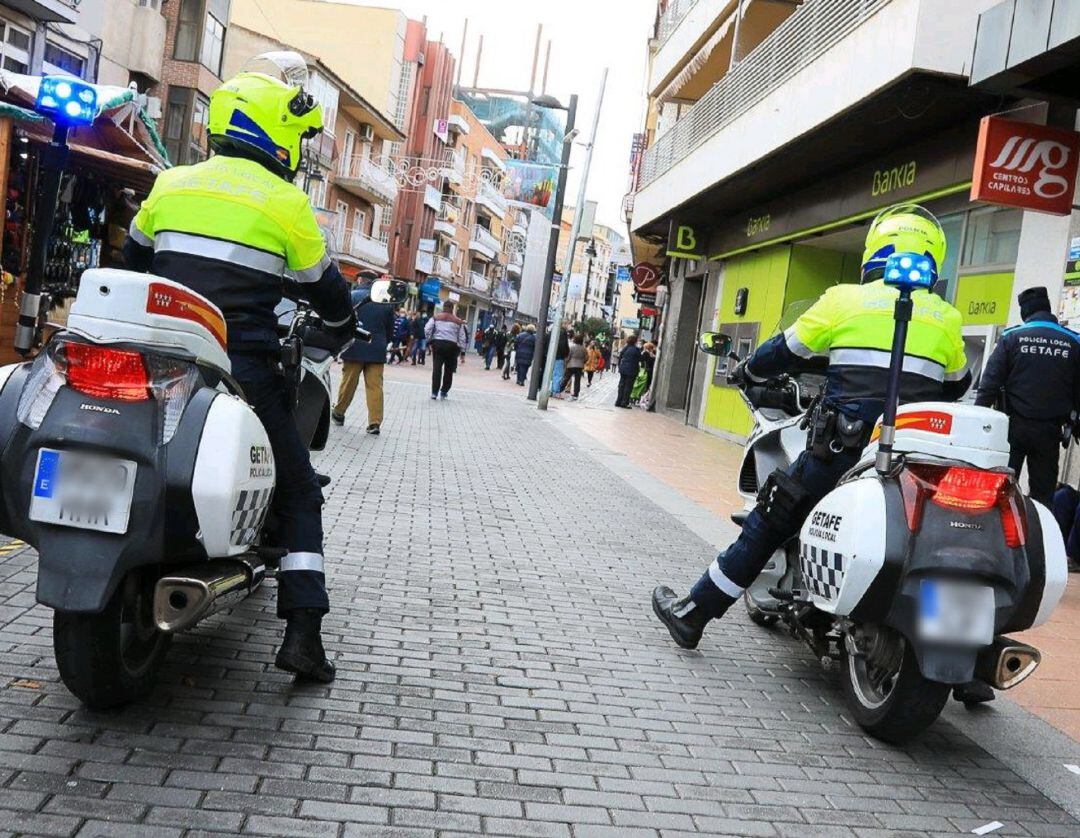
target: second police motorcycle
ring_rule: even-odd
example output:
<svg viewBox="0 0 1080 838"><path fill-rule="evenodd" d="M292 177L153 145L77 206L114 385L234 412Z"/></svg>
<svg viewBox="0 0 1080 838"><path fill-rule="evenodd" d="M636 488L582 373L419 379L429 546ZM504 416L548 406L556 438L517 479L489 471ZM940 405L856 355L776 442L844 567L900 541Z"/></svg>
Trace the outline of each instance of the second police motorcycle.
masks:
<svg viewBox="0 0 1080 838"><path fill-rule="evenodd" d="M1007 636L1045 623L1066 589L1067 561L1060 529L1048 508L1024 496L1009 466L1008 417L989 408L940 402L899 404L899 385L913 291L932 287L932 267L916 254L894 254L886 268L885 283L898 289L885 411L857 465L809 513L798 535L778 550L743 596L751 620L762 627L781 623L826 665L836 662L846 702L854 721L871 735L892 743L906 742L928 727L941 713L953 688L978 679L999 690L1009 689L1031 675L1041 661L1038 649ZM740 392L754 419L737 482L747 510L732 517L740 525L772 471L788 466L807 447L808 411L824 380L812 366L805 371L757 383L739 381ZM708 354L737 361L729 335L705 333L698 347Z"/></svg>
<svg viewBox="0 0 1080 838"><path fill-rule="evenodd" d="M41 348L34 361L0 368L0 532L21 539L38 550L37 601L53 610L54 655L62 682L88 706L102 709L136 699L152 688L173 636L254 593L285 551L273 544L275 466L267 434L230 373L224 316L209 300L168 279L121 270L99 269L84 272L65 327L41 346L48 302L41 288L41 270L66 158L66 133L70 125L91 123L97 114L97 88L77 80L47 77L42 80L37 105L57 124L53 142L46 152L35 220L36 230L16 342L21 352ZM330 367L341 342L324 339L318 317L305 303L287 302L279 309L283 373L292 377L293 411L303 439L313 451L326 443L330 419ZM370 285L371 302L404 302L408 287L400 281L380 280ZM358 328L357 339L371 337Z"/></svg>

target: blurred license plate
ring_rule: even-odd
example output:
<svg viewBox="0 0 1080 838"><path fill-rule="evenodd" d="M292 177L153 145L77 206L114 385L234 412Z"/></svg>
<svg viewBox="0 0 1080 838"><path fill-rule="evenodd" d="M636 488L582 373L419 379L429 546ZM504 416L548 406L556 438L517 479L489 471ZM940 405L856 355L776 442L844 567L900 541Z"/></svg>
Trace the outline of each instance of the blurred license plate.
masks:
<svg viewBox="0 0 1080 838"><path fill-rule="evenodd" d="M60 451L44 448L39 450L28 518L39 522L119 534L127 531L137 466L136 462L69 451Z"/></svg>
<svg viewBox="0 0 1080 838"><path fill-rule="evenodd" d="M950 580L939 580L923 579L920 586L919 635L923 640L965 645L989 645L993 639L995 608L994 590L988 586Z"/></svg>

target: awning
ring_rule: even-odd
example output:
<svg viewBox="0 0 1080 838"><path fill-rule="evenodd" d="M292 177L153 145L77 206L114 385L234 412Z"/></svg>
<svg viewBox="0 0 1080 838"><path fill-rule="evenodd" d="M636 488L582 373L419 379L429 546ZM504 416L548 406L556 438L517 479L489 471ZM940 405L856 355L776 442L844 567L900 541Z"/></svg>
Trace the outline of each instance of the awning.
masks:
<svg viewBox="0 0 1080 838"><path fill-rule="evenodd" d="M705 43L702 47L687 64L662 91L657 98L662 103L677 99L676 93L688 84L691 79L706 65L712 53L728 34L734 24L736 15L731 15Z"/></svg>

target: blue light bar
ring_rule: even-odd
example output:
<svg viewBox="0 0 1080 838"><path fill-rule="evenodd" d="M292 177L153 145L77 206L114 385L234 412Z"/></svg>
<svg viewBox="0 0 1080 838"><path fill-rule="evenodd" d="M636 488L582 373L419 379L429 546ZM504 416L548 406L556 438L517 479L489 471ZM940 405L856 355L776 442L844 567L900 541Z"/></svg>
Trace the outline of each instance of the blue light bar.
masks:
<svg viewBox="0 0 1080 838"><path fill-rule="evenodd" d="M93 86L80 80L64 76L46 76L41 79L36 105L36 110L57 122L71 126L92 124L98 113L97 91Z"/></svg>
<svg viewBox="0 0 1080 838"><path fill-rule="evenodd" d="M931 289L936 281L936 273L933 262L930 258L925 255L901 252L890 255L887 259L885 268L884 281L886 285L902 288L913 289Z"/></svg>

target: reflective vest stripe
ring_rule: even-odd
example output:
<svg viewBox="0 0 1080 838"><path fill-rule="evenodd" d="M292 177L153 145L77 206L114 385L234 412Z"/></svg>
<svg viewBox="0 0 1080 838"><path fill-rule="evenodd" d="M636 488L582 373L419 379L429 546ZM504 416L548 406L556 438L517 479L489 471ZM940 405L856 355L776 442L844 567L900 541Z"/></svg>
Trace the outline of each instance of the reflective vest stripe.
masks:
<svg viewBox="0 0 1080 838"><path fill-rule="evenodd" d="M233 242L180 232L170 231L157 233L154 240L155 253L173 252L225 262L280 277L285 270L286 260L281 256Z"/></svg>
<svg viewBox="0 0 1080 838"><path fill-rule="evenodd" d="M805 344L799 337L794 326L787 329L784 333L785 341L788 348L794 355L806 359L817 357L823 357L825 353L817 353Z"/></svg>
<svg viewBox="0 0 1080 838"><path fill-rule="evenodd" d="M886 350L859 348L838 348L830 351L829 356L830 365L872 367L887 370L890 366L891 352ZM903 372L924 376L938 382L944 381L945 375L944 365L938 362L912 355L904 355Z"/></svg>

